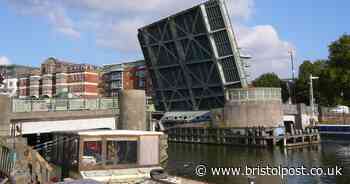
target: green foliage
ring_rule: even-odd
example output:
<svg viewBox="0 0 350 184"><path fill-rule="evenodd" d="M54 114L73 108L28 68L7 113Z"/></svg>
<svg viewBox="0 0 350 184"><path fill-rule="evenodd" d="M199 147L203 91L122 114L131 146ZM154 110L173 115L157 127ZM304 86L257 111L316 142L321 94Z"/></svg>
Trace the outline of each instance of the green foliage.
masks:
<svg viewBox="0 0 350 184"><path fill-rule="evenodd" d="M281 88L282 92L282 98L283 102L285 102L287 101L289 97L289 93L287 83L283 81L279 78L277 74L273 73L265 73L267 74L263 74L252 82L253 86L258 87L272 87Z"/></svg>
<svg viewBox="0 0 350 184"><path fill-rule="evenodd" d="M281 87L281 81L279 77L274 73L267 73L262 75L253 81L252 84L256 87Z"/></svg>
<svg viewBox="0 0 350 184"><path fill-rule="evenodd" d="M329 45L329 55L328 60L304 61L299 67L299 73L298 78L292 86L291 92L295 91L295 97L294 102L309 104L309 78L311 74L320 78L313 81L314 87L314 96L318 104L326 106L345 105L350 105L350 35L344 34L340 38ZM266 73L253 81L253 85L257 87L278 87L282 88L282 93L283 101L287 101L289 92L287 83L280 80L276 74L272 73Z"/></svg>
<svg viewBox="0 0 350 184"><path fill-rule="evenodd" d="M314 62L308 61L304 61L299 67L299 75L295 85L296 90L296 95L295 95L297 104L298 103L302 103L309 104L309 78L311 74L314 76L320 76L322 73L327 64L327 61L323 60L318 60ZM318 102L320 101L319 84L319 80L314 80L313 85L314 83L314 90L315 92L314 95L317 103Z"/></svg>
<svg viewBox="0 0 350 184"><path fill-rule="evenodd" d="M4 78L1 73L0 75L0 84L3 84Z"/></svg>
<svg viewBox="0 0 350 184"><path fill-rule="evenodd" d="M329 47L329 63L331 67L337 67L349 70L350 68L350 35L343 34L338 40L337 40L333 42L332 43Z"/></svg>
<svg viewBox="0 0 350 184"><path fill-rule="evenodd" d="M297 91L296 96L297 102L309 104L309 77L311 73L314 76L320 76L319 80L314 80L314 91L316 102L322 105L331 106L341 104L346 105L350 105L350 35L343 35L337 40L333 42L329 45L329 60L318 60L314 62L308 61L304 61L302 65L300 65L299 70L299 75L295 86Z"/></svg>

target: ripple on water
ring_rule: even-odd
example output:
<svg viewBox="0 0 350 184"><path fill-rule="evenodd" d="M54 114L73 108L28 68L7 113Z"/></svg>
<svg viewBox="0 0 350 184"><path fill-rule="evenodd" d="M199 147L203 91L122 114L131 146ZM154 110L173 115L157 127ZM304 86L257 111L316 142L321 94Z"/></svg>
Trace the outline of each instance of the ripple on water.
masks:
<svg viewBox="0 0 350 184"><path fill-rule="evenodd" d="M287 184L350 184L350 141L344 141L326 140L319 145L298 149L286 150L278 148L274 149L259 149L239 147L204 145L178 144L170 143L168 151L169 155L168 168L178 175L186 175L194 179L199 179L191 174L194 166L199 163L204 163L211 167L233 167L244 164L255 165L260 164L264 165L268 164L272 166L276 166L281 165L291 167L297 167L304 165L309 168L312 167L333 168L331 167L339 166L344 168L343 172L344 176L321 176L317 177L307 176L291 176L287 177ZM224 184L228 183L233 184L247 184L245 178L239 177L208 177L200 179L213 183ZM280 182L269 182L269 184L280 184Z"/></svg>

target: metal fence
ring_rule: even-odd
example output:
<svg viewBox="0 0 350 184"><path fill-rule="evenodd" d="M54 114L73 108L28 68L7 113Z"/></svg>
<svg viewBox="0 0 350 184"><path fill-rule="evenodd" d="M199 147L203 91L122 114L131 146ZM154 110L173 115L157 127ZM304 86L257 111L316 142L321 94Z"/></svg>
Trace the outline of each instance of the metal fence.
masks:
<svg viewBox="0 0 350 184"><path fill-rule="evenodd" d="M284 104L283 103L282 108L284 115L294 115L298 114L297 105L295 104Z"/></svg>
<svg viewBox="0 0 350 184"><path fill-rule="evenodd" d="M3 173L9 177L14 168L14 167L16 156L15 152L14 152L8 148L2 145L0 145L0 169L2 173Z"/></svg>
<svg viewBox="0 0 350 184"><path fill-rule="evenodd" d="M295 115L299 113L298 110L298 108L296 104L283 104L282 109L285 115ZM304 105L304 108L301 109L302 112L300 113L306 114L310 114L311 116L312 112L312 108L313 107ZM318 109L318 105L314 105L314 114L317 115L319 114Z"/></svg>
<svg viewBox="0 0 350 184"><path fill-rule="evenodd" d="M115 109L119 109L119 102L118 98L104 98L84 99L80 98L78 99L54 99L34 100L12 99L12 112L40 112L63 111L69 111L90 110L94 110Z"/></svg>
<svg viewBox="0 0 350 184"><path fill-rule="evenodd" d="M268 101L273 100L282 101L281 93L281 89L279 88L245 88L243 89L227 89L226 92L226 100L229 101L234 102L253 101Z"/></svg>

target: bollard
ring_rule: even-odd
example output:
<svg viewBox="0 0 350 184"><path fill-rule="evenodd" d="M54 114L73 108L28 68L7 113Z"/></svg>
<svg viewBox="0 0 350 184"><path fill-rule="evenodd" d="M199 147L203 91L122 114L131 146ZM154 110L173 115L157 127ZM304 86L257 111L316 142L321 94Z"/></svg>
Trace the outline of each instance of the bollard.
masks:
<svg viewBox="0 0 350 184"><path fill-rule="evenodd" d="M248 184L256 184L255 179L257 178L254 176L248 176Z"/></svg>

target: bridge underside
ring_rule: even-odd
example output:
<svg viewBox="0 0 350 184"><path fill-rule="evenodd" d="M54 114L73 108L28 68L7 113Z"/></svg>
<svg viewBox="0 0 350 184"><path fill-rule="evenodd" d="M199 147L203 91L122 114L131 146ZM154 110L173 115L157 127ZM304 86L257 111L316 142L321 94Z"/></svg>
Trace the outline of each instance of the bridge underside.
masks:
<svg viewBox="0 0 350 184"><path fill-rule="evenodd" d="M212 0L205 3L174 15L140 29L138 36L148 69L152 79L152 84L155 91L155 100L157 110L165 111L190 110L205 110L213 108L223 107L224 103L224 89L227 87L245 87L247 84L239 53L226 8L223 0Z"/></svg>
<svg viewBox="0 0 350 184"><path fill-rule="evenodd" d="M12 135L30 134L45 133L49 133L55 131L72 131L89 129L104 128L108 128L115 129L118 122L119 112L114 112L116 111L109 109L111 110L97 110L91 111L87 110L83 111L68 111L46 112L32 112L10 113L9 120L11 127L10 131Z"/></svg>
<svg viewBox="0 0 350 184"><path fill-rule="evenodd" d="M94 129L104 129L102 128L111 129L116 129L116 122L114 117L109 117L111 118L103 118L85 119L67 120L45 121L22 122L17 122L12 124L12 129L15 128L16 130L16 134L23 135L48 133L62 131L74 131Z"/></svg>

